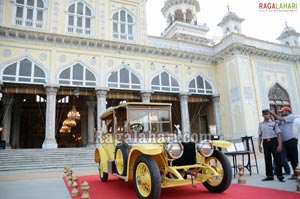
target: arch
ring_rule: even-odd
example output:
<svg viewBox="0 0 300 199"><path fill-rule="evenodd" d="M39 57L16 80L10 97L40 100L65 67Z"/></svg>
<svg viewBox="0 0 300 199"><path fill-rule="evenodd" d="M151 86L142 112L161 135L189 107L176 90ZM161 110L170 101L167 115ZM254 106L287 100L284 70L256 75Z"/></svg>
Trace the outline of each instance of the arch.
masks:
<svg viewBox="0 0 300 199"><path fill-rule="evenodd" d="M275 83L269 90L268 95L269 101L269 105L271 110L275 110L275 112L276 112L282 108L280 107L287 106L291 107L289 95L287 91L278 83Z"/></svg>
<svg viewBox="0 0 300 199"><path fill-rule="evenodd" d="M82 35L91 35L93 31L92 29L93 27L93 22L92 20L95 15L94 12L93 7L84 1L80 0L69 3L66 8L66 12L68 16L67 19L67 32Z"/></svg>
<svg viewBox="0 0 300 199"><path fill-rule="evenodd" d="M119 9L113 12L111 16L112 22L112 33L113 39L118 39L123 40L134 41L135 39L135 31L134 27L136 19L135 20L135 15L126 9L122 8L124 9Z"/></svg>
<svg viewBox="0 0 300 199"><path fill-rule="evenodd" d="M26 56L19 59L15 62L11 63L4 67L2 71L1 72L1 77L2 81L6 82L21 83L39 84L43 84L47 83L47 78L45 70L37 63L27 56Z"/></svg>
<svg viewBox="0 0 300 199"><path fill-rule="evenodd" d="M125 66L123 66L117 70L110 73L107 78L107 85L109 88L122 89L137 90L141 90L141 81L137 74L136 74L129 68Z"/></svg>
<svg viewBox="0 0 300 199"><path fill-rule="evenodd" d="M153 91L170 92L179 92L180 90L180 86L178 80L165 70L164 70L157 75L152 78L151 83L151 88Z"/></svg>
<svg viewBox="0 0 300 199"><path fill-rule="evenodd" d="M234 32L237 33L239 33L239 29L236 25L234 28Z"/></svg>
<svg viewBox="0 0 300 199"><path fill-rule="evenodd" d="M76 62L70 65L69 65L60 71L58 75L58 84L62 85L75 86L91 87L95 87L96 85L96 76L93 71L89 69L89 68L79 61L76 61Z"/></svg>
<svg viewBox="0 0 300 199"><path fill-rule="evenodd" d="M188 85L188 89L190 93L199 94L211 95L215 92L214 91L212 84L205 78L200 75L197 75L189 81Z"/></svg>

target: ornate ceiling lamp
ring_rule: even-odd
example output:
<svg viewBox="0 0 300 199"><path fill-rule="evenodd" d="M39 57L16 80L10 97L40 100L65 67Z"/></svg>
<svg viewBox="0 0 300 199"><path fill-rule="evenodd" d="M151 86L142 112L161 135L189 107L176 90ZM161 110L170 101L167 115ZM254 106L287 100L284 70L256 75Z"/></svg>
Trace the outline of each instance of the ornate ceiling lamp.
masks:
<svg viewBox="0 0 300 199"><path fill-rule="evenodd" d="M80 120L80 114L75 107L74 105L71 110L68 112L67 117L69 120Z"/></svg>
<svg viewBox="0 0 300 199"><path fill-rule="evenodd" d="M80 114L77 110L74 104L72 108L68 113L67 116L68 119L73 120L80 120ZM74 97L78 98L80 94L79 89L78 87L74 92L73 100L73 104L75 102L75 98Z"/></svg>
<svg viewBox="0 0 300 199"><path fill-rule="evenodd" d="M71 127L65 126L64 125L60 128L59 132L62 133L70 133L71 131Z"/></svg>
<svg viewBox="0 0 300 199"><path fill-rule="evenodd" d="M63 121L63 126L72 127L76 126L77 125L75 120L74 119L70 119L68 118Z"/></svg>

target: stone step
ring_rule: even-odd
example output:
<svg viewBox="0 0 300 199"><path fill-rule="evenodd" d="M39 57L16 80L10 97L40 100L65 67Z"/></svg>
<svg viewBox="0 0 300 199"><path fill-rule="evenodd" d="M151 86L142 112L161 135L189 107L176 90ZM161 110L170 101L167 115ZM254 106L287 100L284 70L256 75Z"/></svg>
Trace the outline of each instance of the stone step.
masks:
<svg viewBox="0 0 300 199"><path fill-rule="evenodd" d="M62 149L10 149L0 150L0 171L28 170L37 169L53 169L62 168L67 165L67 166L77 168L84 167L88 167L97 168L97 164L94 161L94 148L64 148Z"/></svg>

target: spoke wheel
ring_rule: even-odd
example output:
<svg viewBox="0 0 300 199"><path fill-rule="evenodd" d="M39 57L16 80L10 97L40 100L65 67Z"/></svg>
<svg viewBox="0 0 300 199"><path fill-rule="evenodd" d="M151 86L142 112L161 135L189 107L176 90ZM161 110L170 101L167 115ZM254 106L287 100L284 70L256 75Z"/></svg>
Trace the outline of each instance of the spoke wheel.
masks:
<svg viewBox="0 0 300 199"><path fill-rule="evenodd" d="M125 145L117 145L116 147L115 156L115 160L116 170L118 175L126 176L127 172L127 165L128 155L128 151Z"/></svg>
<svg viewBox="0 0 300 199"><path fill-rule="evenodd" d="M214 168L216 172L220 174L218 177L214 177L209 179L205 182L203 184L206 188L208 190L211 192L215 192L220 193L224 191L228 188L231 183L232 177L232 172L230 163L228 159L224 154L219 151L215 150L212 156L206 158L205 162L209 165Z"/></svg>
<svg viewBox="0 0 300 199"><path fill-rule="evenodd" d="M161 189L161 183L160 179L161 179L160 173L158 167L156 163L150 156L143 155L139 157L138 157L135 163L134 168L134 182L135 188L138 198L143 199L155 199L159 198Z"/></svg>

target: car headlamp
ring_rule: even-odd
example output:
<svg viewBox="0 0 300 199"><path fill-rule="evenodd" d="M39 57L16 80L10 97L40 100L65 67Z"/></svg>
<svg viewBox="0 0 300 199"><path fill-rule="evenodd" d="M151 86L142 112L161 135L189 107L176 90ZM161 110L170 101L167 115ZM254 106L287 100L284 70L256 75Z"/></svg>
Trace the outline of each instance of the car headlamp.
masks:
<svg viewBox="0 0 300 199"><path fill-rule="evenodd" d="M202 155L205 157L208 157L212 155L214 151L214 149L212 143L208 140L205 140L201 141L201 142L197 144L197 149L200 153Z"/></svg>
<svg viewBox="0 0 300 199"><path fill-rule="evenodd" d="M169 161L170 160L172 160L177 159L181 157L183 153L183 145L181 143L177 142L168 142L167 143L166 142L164 146L165 150L166 154L167 153Z"/></svg>

